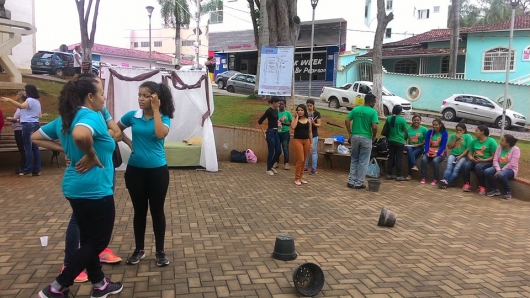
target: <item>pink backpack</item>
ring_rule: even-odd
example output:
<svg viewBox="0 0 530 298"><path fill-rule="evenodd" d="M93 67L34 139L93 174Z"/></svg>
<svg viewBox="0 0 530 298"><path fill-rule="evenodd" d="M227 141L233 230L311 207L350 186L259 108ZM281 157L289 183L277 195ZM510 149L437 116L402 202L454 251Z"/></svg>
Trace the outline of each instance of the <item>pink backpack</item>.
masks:
<svg viewBox="0 0 530 298"><path fill-rule="evenodd" d="M251 149L247 149L246 154L247 162L250 163L257 163L257 158L253 151Z"/></svg>

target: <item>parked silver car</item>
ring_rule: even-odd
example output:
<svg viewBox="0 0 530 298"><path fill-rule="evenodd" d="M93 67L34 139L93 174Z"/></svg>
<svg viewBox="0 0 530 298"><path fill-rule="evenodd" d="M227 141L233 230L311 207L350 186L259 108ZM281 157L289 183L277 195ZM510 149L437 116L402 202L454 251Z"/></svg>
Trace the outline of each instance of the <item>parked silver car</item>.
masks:
<svg viewBox="0 0 530 298"><path fill-rule="evenodd" d="M246 74L237 74L228 79L226 89L229 92L234 93L253 94L256 80L256 75Z"/></svg>
<svg viewBox="0 0 530 298"><path fill-rule="evenodd" d="M484 96L468 94L455 94L444 100L440 109L443 119L450 121L459 121L460 119L473 120L493 124L500 128L502 123L503 108L494 101ZM505 128L516 127L523 127L526 123L525 116L510 109L506 109Z"/></svg>

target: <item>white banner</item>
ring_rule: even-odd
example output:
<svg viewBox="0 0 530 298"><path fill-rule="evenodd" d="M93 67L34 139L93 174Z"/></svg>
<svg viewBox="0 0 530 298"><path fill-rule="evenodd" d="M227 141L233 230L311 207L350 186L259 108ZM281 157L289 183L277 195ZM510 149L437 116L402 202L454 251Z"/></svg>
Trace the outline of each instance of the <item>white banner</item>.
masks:
<svg viewBox="0 0 530 298"><path fill-rule="evenodd" d="M294 47L283 47L263 46L261 53L261 61L259 79L259 86L258 95L264 95L291 96L292 83L294 64Z"/></svg>

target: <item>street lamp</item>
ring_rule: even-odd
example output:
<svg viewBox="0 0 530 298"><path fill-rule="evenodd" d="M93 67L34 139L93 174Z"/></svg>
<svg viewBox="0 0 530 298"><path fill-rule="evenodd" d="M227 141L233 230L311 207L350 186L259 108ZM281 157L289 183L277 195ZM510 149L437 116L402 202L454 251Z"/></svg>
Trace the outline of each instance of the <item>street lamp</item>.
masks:
<svg viewBox="0 0 530 298"><path fill-rule="evenodd" d="M149 66L150 70L152 68L151 43L151 19L152 13L154 9L154 7L152 6L146 6L146 9L148 13L149 19Z"/></svg>
<svg viewBox="0 0 530 298"><path fill-rule="evenodd" d="M509 43L508 56L506 60L506 76L504 94L504 98L502 104L503 112L501 120L501 139L504 134L505 129L506 107L508 99L508 90L510 70L511 60L512 56L513 36L515 16L515 10L519 4L519 0L510 0L511 10L511 19L509 39ZM514 61L515 63L515 56Z"/></svg>
<svg viewBox="0 0 530 298"><path fill-rule="evenodd" d="M313 59L313 55L314 35L314 28L315 10L317 6L319 0L311 0L311 5L313 9L312 18L311 36L310 53L310 59L309 63L310 67L309 74L309 83L308 98L312 97L311 96L312 81Z"/></svg>

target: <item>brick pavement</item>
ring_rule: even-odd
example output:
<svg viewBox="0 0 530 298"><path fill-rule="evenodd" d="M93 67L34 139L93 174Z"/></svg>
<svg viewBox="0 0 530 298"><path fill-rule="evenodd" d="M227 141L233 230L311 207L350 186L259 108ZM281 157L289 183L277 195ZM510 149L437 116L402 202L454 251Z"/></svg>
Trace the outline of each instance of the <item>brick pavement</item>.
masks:
<svg viewBox="0 0 530 298"><path fill-rule="evenodd" d="M221 163L221 172L214 173L192 170L170 170L171 180L166 206L167 223L166 250L171 261L170 267L158 268L154 261L154 239L150 223L147 230L147 257L136 266L103 264L104 271L112 280L123 281L125 287L120 297L298 297L291 280L294 267L306 261L318 263L324 271L326 283L319 297L530 297L530 270L526 267L530 262L530 202L516 199L509 201L496 198L479 197L476 193L463 193L456 189L440 190L434 187L411 182L384 182L377 193L346 188L346 172L320 170L316 176L308 176L309 185L297 187L293 184L293 171L280 170L279 176L265 176L264 165ZM40 177L17 177L5 168L0 170L0 280L0 297L35 297L37 292L56 277L62 264L64 233L71 212L59 189L62 169L47 166ZM110 247L125 260L134 247L132 224L132 207L124 187L123 174L119 172L116 195L116 227ZM287 262L271 259L275 238L280 233L294 236L298 256L296 260ZM391 229L376 227L382 205L399 214L397 224ZM77 297L89 297L90 285L85 283L71 287ZM43 235L50 236L49 245L42 249L38 238Z"/></svg>

